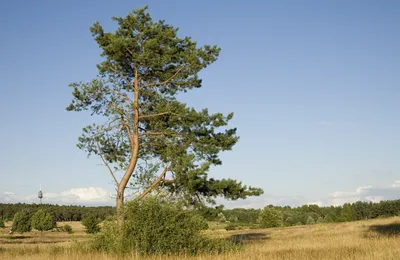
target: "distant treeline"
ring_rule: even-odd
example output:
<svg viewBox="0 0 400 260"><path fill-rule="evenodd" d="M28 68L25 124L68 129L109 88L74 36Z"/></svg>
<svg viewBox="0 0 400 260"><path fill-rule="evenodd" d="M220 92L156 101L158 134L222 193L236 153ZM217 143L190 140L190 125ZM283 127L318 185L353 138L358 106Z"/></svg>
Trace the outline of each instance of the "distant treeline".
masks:
<svg viewBox="0 0 400 260"><path fill-rule="evenodd" d="M87 216L93 216L96 218L103 220L107 217L115 214L115 208L110 206L89 206L91 207L83 206L66 206L62 205L42 204L25 204L21 203L13 204L4 204L0 203L0 219L8 220L12 220L15 214L16 213L23 210L28 212L32 214L38 210L42 209L46 212L51 213L53 217L56 221L81 221Z"/></svg>
<svg viewBox="0 0 400 260"><path fill-rule="evenodd" d="M364 202L347 203L342 206L319 207L318 205L305 205L298 207L283 206L285 207L269 205L265 207L272 208L279 213L283 226L303 225L313 223L328 223L352 221L387 217L400 216L400 200L393 200L389 201L382 201L378 203ZM107 206L63 206L47 204L24 204L20 203L14 204L0 204L0 219L12 220L16 212L24 210L32 214L39 209L43 209L47 212L51 213L56 221L81 221L87 216L91 216L103 220L115 214L115 207ZM201 215L209 221L215 221L235 223L247 225L258 225L262 209L246 209L240 208L230 209L226 209L222 206L204 207L198 210Z"/></svg>
<svg viewBox="0 0 400 260"><path fill-rule="evenodd" d="M288 226L318 223L328 223L352 221L387 217L400 216L400 200L393 200L391 201L382 201L378 203L364 202L359 201L351 204L347 203L342 206L319 207L318 205L305 205L298 207L293 207L287 206L283 207L270 205L266 206L272 208L279 212L283 226ZM211 221L228 221L232 223L253 224L257 224L261 213L262 209L245 209L241 208L231 209L224 209L223 206L218 206L213 208L210 207L204 208L200 211L202 216Z"/></svg>

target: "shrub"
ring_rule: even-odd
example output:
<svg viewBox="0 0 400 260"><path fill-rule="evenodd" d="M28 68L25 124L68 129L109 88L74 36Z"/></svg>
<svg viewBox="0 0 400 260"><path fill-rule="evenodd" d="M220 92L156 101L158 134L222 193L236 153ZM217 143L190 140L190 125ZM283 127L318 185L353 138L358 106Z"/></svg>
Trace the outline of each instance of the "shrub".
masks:
<svg viewBox="0 0 400 260"><path fill-rule="evenodd" d="M17 212L14 216L13 222L11 230L12 232L16 232L20 233L29 232L31 231L31 226L29 213L25 211L19 211L21 212Z"/></svg>
<svg viewBox="0 0 400 260"><path fill-rule="evenodd" d="M42 209L40 209L32 216L31 220L31 224L32 228L33 228L40 231L45 231L50 230L54 227L53 224L53 218L51 214L49 213L44 212Z"/></svg>
<svg viewBox="0 0 400 260"><path fill-rule="evenodd" d="M225 228L227 231L232 230L236 230L236 225L232 224L228 224Z"/></svg>
<svg viewBox="0 0 400 260"><path fill-rule="evenodd" d="M131 202L126 205L126 216L125 221L124 234L121 235L115 221L111 221L105 222L102 232L97 235L91 247L99 251L116 252L135 252L141 255L195 255L201 253L217 253L226 251L234 247L233 243L226 240L218 239L211 239L202 234L201 231L208 228L207 222L193 211L183 210L180 203L167 202L161 199L153 198L146 198L136 202Z"/></svg>
<svg viewBox="0 0 400 260"><path fill-rule="evenodd" d="M5 228L5 223L3 219L0 219L0 228Z"/></svg>
<svg viewBox="0 0 400 260"><path fill-rule="evenodd" d="M258 221L263 228L281 227L283 224L283 218L282 213L278 210L274 208L266 206L261 212L260 212Z"/></svg>
<svg viewBox="0 0 400 260"><path fill-rule="evenodd" d="M74 233L71 226L67 224L63 226L63 231L67 232L69 234L73 234Z"/></svg>
<svg viewBox="0 0 400 260"><path fill-rule="evenodd" d="M88 216L83 219L82 223L85 227L85 229L86 233L91 234L97 233L101 230L100 225L99 227L100 222L98 219L93 216Z"/></svg>

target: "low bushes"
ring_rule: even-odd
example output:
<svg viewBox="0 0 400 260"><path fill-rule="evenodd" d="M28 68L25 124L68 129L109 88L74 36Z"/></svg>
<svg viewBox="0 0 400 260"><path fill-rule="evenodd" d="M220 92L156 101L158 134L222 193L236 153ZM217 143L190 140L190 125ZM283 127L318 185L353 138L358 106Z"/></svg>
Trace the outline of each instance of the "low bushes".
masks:
<svg viewBox="0 0 400 260"><path fill-rule="evenodd" d="M164 200L155 198L146 198L136 202L131 202L126 205L125 224L123 234L120 233L115 221L109 221L105 223L102 232L97 235L91 244L91 248L97 251L101 251L123 253L134 252L144 255L194 255L202 253L218 253L234 249L235 247L231 242L221 239L213 239L206 236L201 232L208 227L207 223L203 218L192 211L184 210L179 203L168 202Z"/></svg>

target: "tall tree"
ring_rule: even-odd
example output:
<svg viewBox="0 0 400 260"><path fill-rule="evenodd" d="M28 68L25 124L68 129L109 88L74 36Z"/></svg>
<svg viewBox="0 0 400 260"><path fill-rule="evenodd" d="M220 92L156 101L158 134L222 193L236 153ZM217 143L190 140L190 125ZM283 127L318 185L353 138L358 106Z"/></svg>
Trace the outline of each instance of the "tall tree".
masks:
<svg viewBox="0 0 400 260"><path fill-rule="evenodd" d="M243 186L241 182L230 179L217 180L206 176L210 166L222 164L218 153L231 149L238 140L235 128L228 128L228 122L232 119L233 114L224 115L220 113L211 114L205 109L198 111L177 100L178 93L201 87L202 80L198 78L198 73L216 60L220 52L220 47L207 45L200 47L189 37L181 38L177 36L178 29L161 21L153 21L146 7L131 11L126 17L112 17L120 26L113 32L105 32L98 21L89 29L102 51L103 62L98 64L99 76L87 83L78 82L70 84L73 89L73 100L66 110L71 111L91 110L91 114L105 119L100 123L86 126L77 146L90 155L94 154L100 157L109 171L117 187L116 207L119 224L123 224L123 214L124 192L130 182L139 190L138 200L157 188L185 199L193 203L205 200L211 201L220 194L229 199L237 199L262 193L261 189ZM122 177L118 178L119 171Z"/></svg>

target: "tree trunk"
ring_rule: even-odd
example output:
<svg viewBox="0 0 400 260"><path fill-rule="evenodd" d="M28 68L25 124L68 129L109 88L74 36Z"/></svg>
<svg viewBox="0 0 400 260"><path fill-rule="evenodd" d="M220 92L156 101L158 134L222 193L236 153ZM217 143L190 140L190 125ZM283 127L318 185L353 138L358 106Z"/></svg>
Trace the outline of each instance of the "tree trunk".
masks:
<svg viewBox="0 0 400 260"><path fill-rule="evenodd" d="M116 202L117 223L122 236L123 233L124 225L124 189L123 189L120 187L118 187Z"/></svg>
<svg viewBox="0 0 400 260"><path fill-rule="evenodd" d="M133 135L130 131L130 127L123 123L127 128L127 133L130 141L132 154L130 160L129 166L125 172L123 177L118 185L117 194L116 204L117 216L117 223L122 236L123 236L124 226L124 191L127 186L130 179L136 167L139 151L139 94L138 75L137 68L135 72L134 87L134 98L133 107L134 111L133 116L134 122L133 131ZM125 120L121 119L123 122Z"/></svg>

